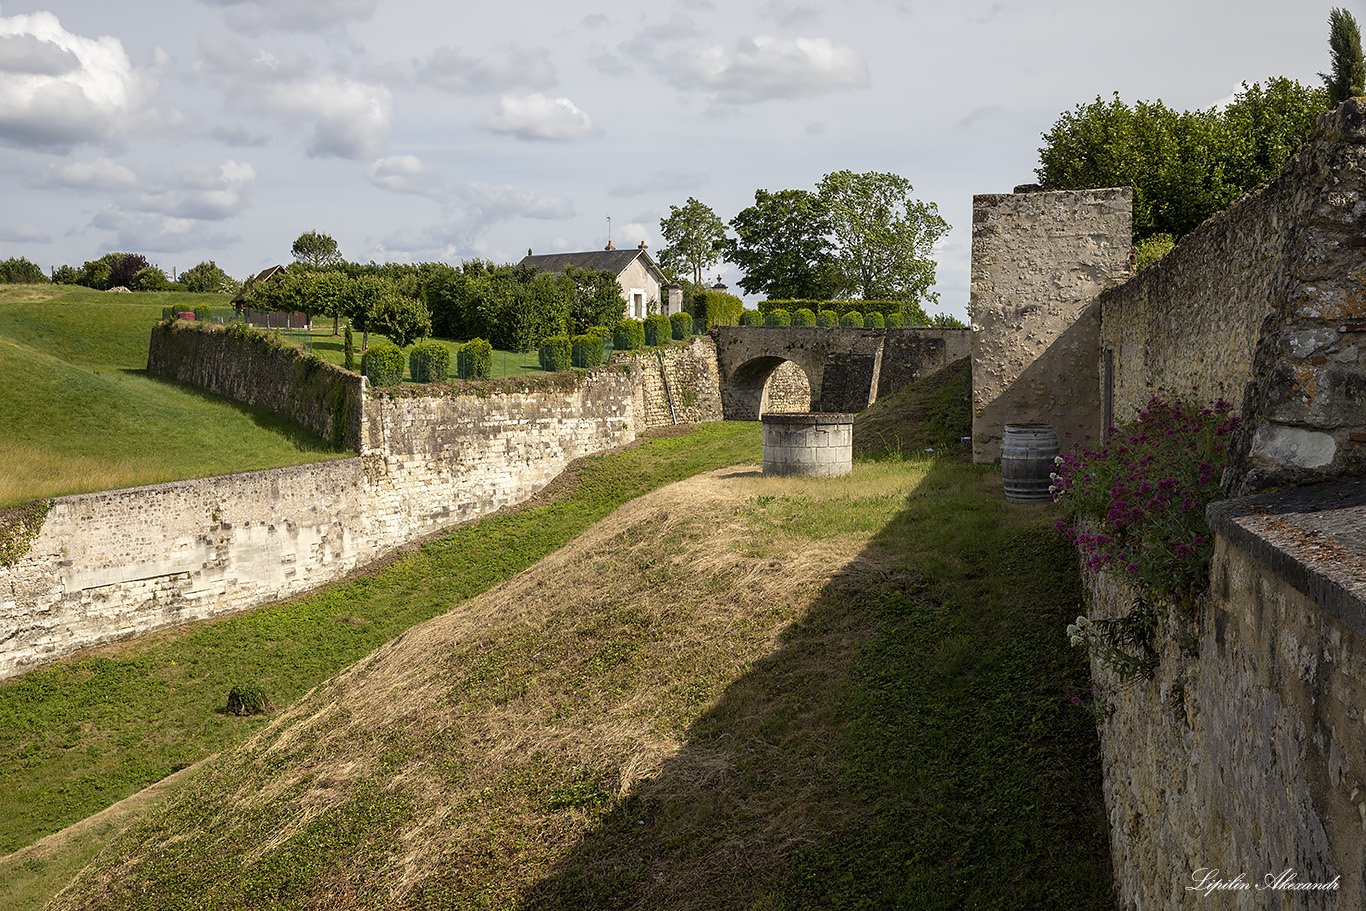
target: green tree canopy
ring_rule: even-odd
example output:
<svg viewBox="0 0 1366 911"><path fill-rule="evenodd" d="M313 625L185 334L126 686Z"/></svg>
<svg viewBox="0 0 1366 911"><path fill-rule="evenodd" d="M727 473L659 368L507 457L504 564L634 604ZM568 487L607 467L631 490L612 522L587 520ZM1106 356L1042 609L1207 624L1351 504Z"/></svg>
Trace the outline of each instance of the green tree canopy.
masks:
<svg viewBox="0 0 1366 911"><path fill-rule="evenodd" d="M23 257L13 257L0 262L0 283L47 284L50 278L43 271L41 267Z"/></svg>
<svg viewBox="0 0 1366 911"><path fill-rule="evenodd" d="M840 290L841 274L830 237L833 229L825 202L814 193L804 190L783 190L773 193L760 189L755 192L755 204L741 211L730 223L737 237L727 241L726 258L745 273L738 283L747 293L764 295L770 299L824 300L832 298Z"/></svg>
<svg viewBox="0 0 1366 911"><path fill-rule="evenodd" d="M724 224L711 208L690 196L683 207L670 206L670 215L660 221L661 232L667 246L659 252L659 263L665 270L677 275L691 275L694 284L700 284L703 271L720 262L726 239Z"/></svg>
<svg viewBox="0 0 1366 911"><path fill-rule="evenodd" d="M329 235L315 231L302 233L292 244L292 254L297 262L316 268L325 268L341 261L337 241Z"/></svg>
<svg viewBox="0 0 1366 911"><path fill-rule="evenodd" d="M1335 107L1346 99L1366 94L1366 67L1364 63L1358 24L1350 12L1342 8L1333 8L1329 14L1331 74L1319 74L1324 81L1330 107Z"/></svg>
<svg viewBox="0 0 1366 911"><path fill-rule="evenodd" d="M1108 102L1100 98L1063 115L1044 136L1037 175L1044 190L1070 190L1128 186L1134 189L1133 235L1136 242L1162 233L1177 238L1275 174L1307 139L1315 118L1326 108L1326 92L1282 78L1272 78L1263 86L1247 84L1224 111L1177 112L1158 101L1126 105L1117 94Z"/></svg>
<svg viewBox="0 0 1366 911"><path fill-rule="evenodd" d="M929 290L935 279L935 264L932 255L933 244L949 230L949 224L940 216L934 203L923 203L911 197L912 186L908 179L891 173L869 172L860 173L844 170L825 175L817 186L817 193L828 214L843 293L868 300L937 301L937 295Z"/></svg>
<svg viewBox="0 0 1366 911"><path fill-rule="evenodd" d="M237 283L211 260L202 262L180 274L179 281L187 290L197 293L226 293Z"/></svg>

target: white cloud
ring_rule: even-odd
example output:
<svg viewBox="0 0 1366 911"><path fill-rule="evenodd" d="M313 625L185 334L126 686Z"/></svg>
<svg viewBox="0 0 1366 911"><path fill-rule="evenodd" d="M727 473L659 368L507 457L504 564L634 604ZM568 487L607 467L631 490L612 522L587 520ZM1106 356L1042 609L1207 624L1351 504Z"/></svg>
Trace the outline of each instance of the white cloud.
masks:
<svg viewBox="0 0 1366 911"><path fill-rule="evenodd" d="M209 136L227 145L241 147L263 147L270 141L270 136L260 133L255 133L243 126L219 126L209 131Z"/></svg>
<svg viewBox="0 0 1366 911"><path fill-rule="evenodd" d="M695 189L707 181L706 175L700 172L676 171L657 171L645 177L619 184L608 191L611 196L621 198L631 197L653 192L671 192Z"/></svg>
<svg viewBox="0 0 1366 911"><path fill-rule="evenodd" d="M761 14L771 19L782 26L789 27L818 18L820 12L818 8L779 0L772 0L761 9Z"/></svg>
<svg viewBox="0 0 1366 911"><path fill-rule="evenodd" d="M121 43L113 37L88 38L67 32L53 13L41 12L0 19L0 119L0 141L18 146L60 151L81 143L118 141L136 118L151 90L151 76L134 69Z"/></svg>
<svg viewBox="0 0 1366 911"><path fill-rule="evenodd" d="M22 224L15 227L0 225L0 242L21 243L52 243L52 237L31 224Z"/></svg>
<svg viewBox="0 0 1366 911"><path fill-rule="evenodd" d="M30 185L41 188L50 188L111 191L130 188L136 185L137 178L134 172L125 166L106 158L101 157L92 161L79 161L50 166L41 174L29 181Z"/></svg>
<svg viewBox="0 0 1366 911"><path fill-rule="evenodd" d="M523 141L571 141L599 133L587 114L574 105L568 98L552 98L541 93L535 93L525 96L504 95L500 98L498 114L486 122L486 127L493 132L510 134Z"/></svg>
<svg viewBox="0 0 1366 911"><path fill-rule="evenodd" d="M203 221L129 210L116 206L109 206L97 213L90 226L112 233L112 241L104 245L110 249L127 250L152 253L161 252L178 252L194 249L221 249L237 242L240 238L229 233L210 229Z"/></svg>
<svg viewBox="0 0 1366 911"><path fill-rule="evenodd" d="M462 94L494 94L518 87L538 89L548 88L556 84L556 73L546 48L526 48L507 45L490 51L482 60L467 56L460 49L444 46L435 50L430 58L418 66L417 75L420 82L445 91Z"/></svg>
<svg viewBox="0 0 1366 911"><path fill-rule="evenodd" d="M309 156L361 159L376 157L384 148L391 123L393 103L392 95L387 88L364 83L334 74L325 74L310 80L271 86L266 89L263 104L271 112L284 118L313 121L313 136L308 148Z"/></svg>
<svg viewBox="0 0 1366 911"><path fill-rule="evenodd" d="M171 176L164 183L139 196L140 208L178 219L190 219L203 221L220 220L237 215L248 205L257 174L250 164L230 160L218 166L193 168Z"/></svg>
<svg viewBox="0 0 1366 911"><path fill-rule="evenodd" d="M458 185L455 189L460 198L480 212L485 222L520 216L539 219L559 219L573 217L576 213L573 203L563 196L540 194L534 191L510 185L496 186L483 183L473 182Z"/></svg>
<svg viewBox="0 0 1366 911"><path fill-rule="evenodd" d="M225 18L231 27L251 34L272 29L299 31L316 31L341 26L348 22L368 19L373 15L379 0L205 0L211 5L229 8Z"/></svg>
<svg viewBox="0 0 1366 911"><path fill-rule="evenodd" d="M376 186L395 192L416 194L436 198L445 192L439 173L413 155L399 155L378 159L365 168L366 177Z"/></svg>
<svg viewBox="0 0 1366 911"><path fill-rule="evenodd" d="M835 91L868 87L870 80L867 65L857 51L822 38L781 39L769 36L761 36L739 43L731 51L716 45L683 49L670 54L664 62L671 82L680 88L710 90L722 103L745 104L772 100L808 98Z"/></svg>

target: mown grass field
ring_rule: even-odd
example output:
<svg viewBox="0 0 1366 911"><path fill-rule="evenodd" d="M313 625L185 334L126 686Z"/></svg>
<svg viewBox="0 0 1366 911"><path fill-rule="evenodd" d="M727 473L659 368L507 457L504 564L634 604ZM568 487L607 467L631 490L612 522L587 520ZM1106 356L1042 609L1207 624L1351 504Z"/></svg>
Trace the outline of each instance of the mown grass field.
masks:
<svg viewBox="0 0 1366 911"><path fill-rule="evenodd" d="M721 424L587 462L534 507L466 526L365 576L289 603L84 656L0 685L0 732L27 732L0 743L0 794L10 793L8 845L23 843L187 762L223 750L118 838L108 826L51 854L0 862L1 904L37 908L105 842L104 849L53 908L868 908L1113 908L1094 721L1063 689L1086 681L1086 668L1061 631L1082 604L1073 555L1052 531L1052 506L1005 504L998 474L946 458L907 457L923 440L951 439L966 385L939 382L866 416L892 432L891 409L919 416L882 460L862 460L846 481L764 480L752 463L658 489L665 480L758 457L757 426ZM245 679L262 683L281 709L269 722L220 715L227 687ZM67 800L66 815L38 821L24 810Z"/></svg>
<svg viewBox="0 0 1366 911"><path fill-rule="evenodd" d="M265 411L150 376L145 371L150 330L171 298L186 304L217 296L179 293L111 294L64 286L0 286L0 509L36 498L269 468L343 456L315 437Z"/></svg>

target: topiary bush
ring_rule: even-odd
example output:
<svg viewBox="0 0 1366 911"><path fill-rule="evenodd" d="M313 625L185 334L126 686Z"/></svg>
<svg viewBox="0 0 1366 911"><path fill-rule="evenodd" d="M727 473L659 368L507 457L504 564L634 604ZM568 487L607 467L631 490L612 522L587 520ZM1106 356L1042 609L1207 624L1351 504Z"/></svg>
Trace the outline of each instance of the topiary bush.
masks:
<svg viewBox="0 0 1366 911"><path fill-rule="evenodd" d="M632 319L623 319L618 324L613 334L613 346L615 350L636 350L645 347L645 330L644 325L641 321Z"/></svg>
<svg viewBox="0 0 1366 911"><path fill-rule="evenodd" d="M691 307L694 318L710 328L720 325L735 325L739 321L743 308L743 303L740 298L727 293L711 290L699 290L692 293Z"/></svg>
<svg viewBox="0 0 1366 911"><path fill-rule="evenodd" d="M492 344L487 340L480 338L474 338L462 344L457 353L457 376L461 379L470 379L487 378L491 375L492 355Z"/></svg>
<svg viewBox="0 0 1366 911"><path fill-rule="evenodd" d="M786 327L792 324L791 314L787 310L779 308L771 311L764 316L764 325L771 326Z"/></svg>
<svg viewBox="0 0 1366 911"><path fill-rule="evenodd" d="M751 310L745 309L740 315L740 325L745 326L761 326L765 323L762 313L757 310Z"/></svg>
<svg viewBox="0 0 1366 911"><path fill-rule="evenodd" d="M672 338L676 340L681 340L689 338L693 333L693 319L691 315L685 312L681 312L670 315L669 319L671 324L671 330Z"/></svg>
<svg viewBox="0 0 1366 911"><path fill-rule="evenodd" d="M369 380L371 386L378 387L399 384L402 380L405 363L404 354L398 346L388 342L380 342L370 347L362 357L362 372Z"/></svg>
<svg viewBox="0 0 1366 911"><path fill-rule="evenodd" d="M903 328L903 318L898 314L888 314L885 318L885 328Z"/></svg>
<svg viewBox="0 0 1366 911"><path fill-rule="evenodd" d="M569 369L572 365L572 352L573 344L569 336L557 335L543 339L539 348L539 361L542 368L549 371L557 371Z"/></svg>
<svg viewBox="0 0 1366 911"><path fill-rule="evenodd" d="M882 313L875 311L864 315L863 328L884 328L884 318Z"/></svg>
<svg viewBox="0 0 1366 911"><path fill-rule="evenodd" d="M669 317L661 314L654 314L647 317L644 322L645 344L649 346L656 346L667 345L672 339L673 328Z"/></svg>
<svg viewBox="0 0 1366 911"><path fill-rule="evenodd" d="M269 698L262 688L254 684L240 684L232 687L227 696L226 711L230 714L241 716L248 716L266 714L272 710L273 706Z"/></svg>
<svg viewBox="0 0 1366 911"><path fill-rule="evenodd" d="M601 365L604 359L604 345L603 340L600 336L590 333L586 333L572 337L571 363L574 368L591 368Z"/></svg>
<svg viewBox="0 0 1366 911"><path fill-rule="evenodd" d="M796 326L813 326L817 325L817 316L815 312L808 308L800 308L792 314L791 325Z"/></svg>
<svg viewBox="0 0 1366 911"><path fill-rule="evenodd" d="M820 310L817 316L817 325L824 328L831 328L838 325L838 316L836 312L832 310Z"/></svg>
<svg viewBox="0 0 1366 911"><path fill-rule="evenodd" d="M449 349L441 343L428 340L415 345L409 353L409 364L412 381L420 383L436 383L445 382L449 376L450 356Z"/></svg>
<svg viewBox="0 0 1366 911"><path fill-rule="evenodd" d="M839 319L839 326L847 328L862 328L864 324L863 314L855 310L846 313Z"/></svg>

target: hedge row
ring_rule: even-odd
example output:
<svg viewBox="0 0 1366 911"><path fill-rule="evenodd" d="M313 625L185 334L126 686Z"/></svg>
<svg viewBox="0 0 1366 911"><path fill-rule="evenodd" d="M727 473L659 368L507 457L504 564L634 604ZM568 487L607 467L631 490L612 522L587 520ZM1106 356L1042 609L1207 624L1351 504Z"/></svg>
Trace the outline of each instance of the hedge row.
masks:
<svg viewBox="0 0 1366 911"><path fill-rule="evenodd" d="M823 300L766 300L757 303L758 312L766 316L775 311L786 311L792 313L804 309L819 313L823 311L833 311L838 319L851 312L885 314L898 316L903 327L929 326L929 318L919 304L892 300L882 301L855 300L849 301ZM887 323L887 327L893 327L891 323Z"/></svg>

